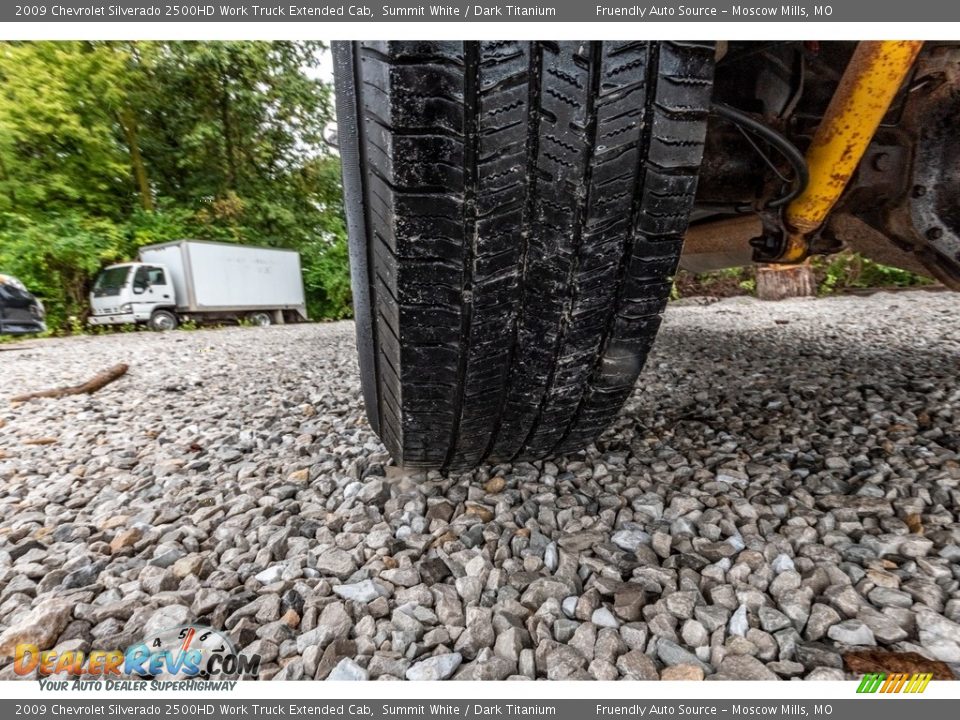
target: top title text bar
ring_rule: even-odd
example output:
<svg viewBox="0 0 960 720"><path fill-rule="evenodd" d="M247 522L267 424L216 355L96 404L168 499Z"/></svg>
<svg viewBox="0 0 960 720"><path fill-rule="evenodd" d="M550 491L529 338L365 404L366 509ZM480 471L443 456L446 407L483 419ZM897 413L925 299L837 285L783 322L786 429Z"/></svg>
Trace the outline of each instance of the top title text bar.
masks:
<svg viewBox="0 0 960 720"><path fill-rule="evenodd" d="M475 3L441 1L436 3L395 0L391 2L326 2L319 0L230 0L168 3L149 0L26 0L0 5L0 23L17 22L301 22L538 22L798 22L960 22L960 3L945 3L941 0L913 0L909 3L886 0L855 2L851 0L834 0L833 4L804 2L797 4L781 4L757 0L730 2L726 0L638 2L597 2L593 0L560 0L514 3L484 1Z"/></svg>

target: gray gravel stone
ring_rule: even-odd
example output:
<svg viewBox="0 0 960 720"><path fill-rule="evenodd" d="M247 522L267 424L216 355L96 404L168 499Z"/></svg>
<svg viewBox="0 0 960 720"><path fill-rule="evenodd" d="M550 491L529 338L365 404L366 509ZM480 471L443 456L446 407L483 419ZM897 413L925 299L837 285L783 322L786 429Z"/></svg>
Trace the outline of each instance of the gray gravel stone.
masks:
<svg viewBox="0 0 960 720"><path fill-rule="evenodd" d="M804 666L800 663L789 661L775 661L767 664L767 669L776 674L782 677L791 678L803 675L805 671Z"/></svg>
<svg viewBox="0 0 960 720"><path fill-rule="evenodd" d="M496 638L494 648L495 654L513 662L518 663L520 658L520 654L524 648L527 635L525 630L512 626L500 633Z"/></svg>
<svg viewBox="0 0 960 720"><path fill-rule="evenodd" d="M16 622L5 629L0 637L0 656L12 657L17 645L23 643L35 644L39 649L44 650L51 648L60 634L67 626L74 611L74 607L72 603L49 597Z"/></svg>
<svg viewBox="0 0 960 720"><path fill-rule="evenodd" d="M755 658L744 655L728 655L720 664L718 668L718 674L734 680L779 680L780 678L763 663Z"/></svg>
<svg viewBox="0 0 960 720"><path fill-rule="evenodd" d="M256 574L255 579L263 585L269 585L280 580L283 575L284 565L274 565Z"/></svg>
<svg viewBox="0 0 960 720"><path fill-rule="evenodd" d="M667 611L679 618L684 619L692 617L696 601L696 593L689 591L680 591L669 594L664 600L664 604Z"/></svg>
<svg viewBox="0 0 960 720"><path fill-rule="evenodd" d="M924 648L928 650L935 658L944 662L955 663L960 662L960 624L951 621L939 614L926 610L920 610L917 614L916 621L919 632L919 639Z"/></svg>
<svg viewBox="0 0 960 720"><path fill-rule="evenodd" d="M812 606L810 615L803 633L804 639L811 641L819 640L826 635L830 627L840 622L842 618L832 607L817 603Z"/></svg>
<svg viewBox="0 0 960 720"><path fill-rule="evenodd" d="M409 667L405 674L407 680L443 680L451 677L456 670L461 665L463 658L459 653L447 653L430 657L415 663Z"/></svg>
<svg viewBox="0 0 960 720"><path fill-rule="evenodd" d="M881 587L875 587L866 595L870 602L879 607L889 607L910 608L913 604L913 599L910 594L893 588Z"/></svg>
<svg viewBox="0 0 960 720"><path fill-rule="evenodd" d="M765 631L772 633L791 626L791 620L787 616L774 608L763 606L758 609L758 615L761 626Z"/></svg>
<svg viewBox="0 0 960 720"><path fill-rule="evenodd" d="M355 583L343 585L334 585L332 588L333 592L344 599L364 603L368 603L380 597L389 595L389 592L381 585L369 579Z"/></svg>
<svg viewBox="0 0 960 720"><path fill-rule="evenodd" d="M632 650L645 650L649 633L647 626L642 623L629 623L622 626L619 631L621 638L628 648Z"/></svg>
<svg viewBox="0 0 960 720"><path fill-rule="evenodd" d="M50 647L140 641L146 629L193 621L226 629L242 649L261 651L265 678L473 678L767 677L756 665L783 679L843 677L842 649L867 642L960 663L960 621L957 419L960 415L960 299L950 294L911 292L765 304L744 298L670 308L640 385L601 444L544 462L491 465L458 476L396 469L362 417L351 323L133 334L41 340L4 359L4 393L70 384L101 370L103 356L131 363L130 375L94 394L11 405L0 397L0 478L7 501L0 509L0 654L20 637ZM27 443L40 436L57 440L45 446ZM789 323L771 322L771 308Z"/></svg>
<svg viewBox="0 0 960 720"><path fill-rule="evenodd" d="M749 624L747 612L747 606L741 605L731 616L728 626L729 634L744 637L749 629Z"/></svg>
<svg viewBox="0 0 960 720"><path fill-rule="evenodd" d="M699 659L695 654L686 650L674 642L665 638L660 638L656 644L656 652L662 663L667 666L692 664L701 667L705 673L713 672L711 667Z"/></svg>
<svg viewBox="0 0 960 720"><path fill-rule="evenodd" d="M528 606L538 608L549 598L553 598L559 601L570 595L571 587L569 583L560 580L544 577L540 577L533 581L524 592L520 600L521 603Z"/></svg>
<svg viewBox="0 0 960 720"><path fill-rule="evenodd" d="M523 649L520 654L520 658L518 664L518 673L532 680L537 678L535 656L533 649Z"/></svg>
<svg viewBox="0 0 960 720"><path fill-rule="evenodd" d="M656 680L660 678L655 664L649 656L637 650L633 650L622 655L617 659L616 667L620 672L624 679L637 680Z"/></svg>
<svg viewBox="0 0 960 720"><path fill-rule="evenodd" d="M555 644L543 653L546 676L548 680L565 680L588 679L589 675L586 671L587 659L575 648L559 644ZM542 663L537 662L538 666Z"/></svg>
<svg viewBox="0 0 960 720"><path fill-rule="evenodd" d="M712 632L726 625L731 614L729 609L721 606L712 605L710 606L699 606L695 608L695 618L705 627L708 632Z"/></svg>
<svg viewBox="0 0 960 720"><path fill-rule="evenodd" d="M875 645L876 641L873 633L867 625L858 620L845 620L830 627L827 633L828 637L838 643L845 645Z"/></svg>
<svg viewBox="0 0 960 720"><path fill-rule="evenodd" d="M349 658L343 658L339 662L328 675L326 681L359 681L368 680L369 676L367 671L361 667L353 660Z"/></svg>
<svg viewBox="0 0 960 720"><path fill-rule="evenodd" d="M611 628L618 628L620 623L609 609L602 607L595 610L591 615L591 622L597 626Z"/></svg>
<svg viewBox="0 0 960 720"><path fill-rule="evenodd" d="M624 529L613 534L610 539L612 543L625 550L630 552L634 552L638 550L641 545L650 545L651 539L650 534L642 530L632 529Z"/></svg>
<svg viewBox="0 0 960 720"><path fill-rule="evenodd" d="M908 625L904 622L896 619L890 614L876 611L870 608L862 608L857 618L866 625L872 632L876 640L883 644L892 644L907 639L910 635L907 629ZM911 617L913 613L908 613Z"/></svg>
<svg viewBox="0 0 960 720"><path fill-rule="evenodd" d="M337 577L342 580L346 579L357 570L357 565L353 558L345 551L338 549L332 549L321 553L317 558L315 567L317 571L324 575Z"/></svg>
<svg viewBox="0 0 960 720"><path fill-rule="evenodd" d="M709 641L709 635L705 627L699 622L689 618L682 626L681 635L684 643L689 647L696 648L708 645Z"/></svg>

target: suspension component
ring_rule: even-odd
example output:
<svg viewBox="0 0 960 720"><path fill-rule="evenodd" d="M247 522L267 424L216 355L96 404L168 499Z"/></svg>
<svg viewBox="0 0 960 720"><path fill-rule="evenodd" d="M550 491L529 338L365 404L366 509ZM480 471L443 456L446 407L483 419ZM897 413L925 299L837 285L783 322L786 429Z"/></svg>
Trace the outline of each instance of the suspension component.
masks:
<svg viewBox="0 0 960 720"><path fill-rule="evenodd" d="M766 262L797 263L807 258L811 251L811 243L840 197L860 162L867 147L909 72L922 45L921 41L862 41L858 46L846 69L806 154L810 177L806 189L787 206L783 219L784 231L781 238L769 238L765 248L758 248L758 258Z"/></svg>

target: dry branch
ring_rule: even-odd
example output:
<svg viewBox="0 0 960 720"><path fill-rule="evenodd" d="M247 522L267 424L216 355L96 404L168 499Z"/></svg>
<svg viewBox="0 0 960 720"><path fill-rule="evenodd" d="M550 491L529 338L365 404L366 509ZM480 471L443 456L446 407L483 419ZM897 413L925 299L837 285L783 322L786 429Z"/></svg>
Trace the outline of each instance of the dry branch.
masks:
<svg viewBox="0 0 960 720"><path fill-rule="evenodd" d="M95 392L124 375L128 369L128 364L118 364L109 369L98 374L86 382L79 385L52 389L29 393L12 398L10 402L25 402L37 398L58 398L71 395L85 394L91 394Z"/></svg>

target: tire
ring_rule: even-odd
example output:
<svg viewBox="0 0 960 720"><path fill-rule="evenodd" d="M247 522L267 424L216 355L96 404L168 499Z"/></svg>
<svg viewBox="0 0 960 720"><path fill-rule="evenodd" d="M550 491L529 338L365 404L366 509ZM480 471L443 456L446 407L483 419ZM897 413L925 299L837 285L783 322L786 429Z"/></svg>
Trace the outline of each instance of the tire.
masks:
<svg viewBox="0 0 960 720"><path fill-rule="evenodd" d="M179 325L179 321L175 313L170 311L161 309L153 312L148 322L148 326L152 331L161 332L175 330Z"/></svg>
<svg viewBox="0 0 960 720"><path fill-rule="evenodd" d="M661 321L694 198L711 94L714 51L709 44L645 42L403 42L336 43L335 77L362 383L369 419L396 462L411 467L465 470L484 462L532 460L584 448L611 422L632 390Z"/></svg>
<svg viewBox="0 0 960 720"><path fill-rule="evenodd" d="M269 312L261 311L250 313L246 318L254 325L263 328L271 326L273 323L272 318Z"/></svg>

